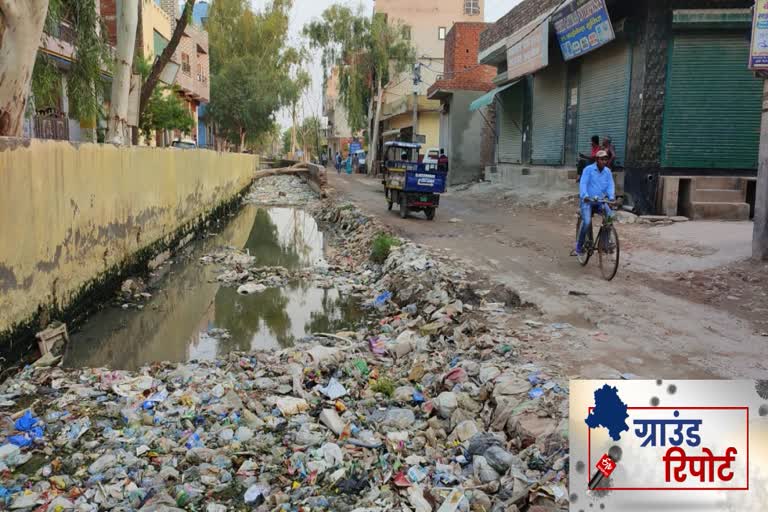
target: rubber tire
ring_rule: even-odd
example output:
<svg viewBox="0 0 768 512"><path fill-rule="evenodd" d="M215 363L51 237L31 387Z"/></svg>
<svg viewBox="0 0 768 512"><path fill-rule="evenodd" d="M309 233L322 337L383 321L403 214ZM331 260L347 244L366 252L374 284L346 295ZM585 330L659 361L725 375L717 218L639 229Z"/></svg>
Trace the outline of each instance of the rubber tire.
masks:
<svg viewBox="0 0 768 512"><path fill-rule="evenodd" d="M435 212L436 212L434 207L424 209L426 217L429 221L433 221L435 217Z"/></svg>
<svg viewBox="0 0 768 512"><path fill-rule="evenodd" d="M407 200L405 194L401 194L400 197L399 208L400 206L400 217L403 219L407 218L409 211L408 212Z"/></svg>
<svg viewBox="0 0 768 512"><path fill-rule="evenodd" d="M602 247L602 238L603 238L599 232L598 250L599 264L604 280L611 281L617 273L620 261L620 244L618 234L614 226L612 224L608 226L601 227L601 231L606 229L610 230L609 233L612 232L614 236L616 244L616 258L612 268L608 268L610 263L606 260L604 262Z"/></svg>
<svg viewBox="0 0 768 512"><path fill-rule="evenodd" d="M592 252L591 250L588 250L583 258L577 256L577 260L581 266L586 266L591 258ZM582 217L580 215L577 220L576 231L576 235L575 240L577 243L581 227L582 221ZM585 241L586 242L592 239L592 234L591 232L587 234Z"/></svg>

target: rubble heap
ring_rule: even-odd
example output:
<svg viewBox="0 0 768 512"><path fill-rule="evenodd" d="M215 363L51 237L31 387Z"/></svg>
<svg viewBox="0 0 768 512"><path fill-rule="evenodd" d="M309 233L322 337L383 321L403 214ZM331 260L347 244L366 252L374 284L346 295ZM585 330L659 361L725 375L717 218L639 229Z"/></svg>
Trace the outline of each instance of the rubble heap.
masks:
<svg viewBox="0 0 768 512"><path fill-rule="evenodd" d="M460 262L432 256L426 249L402 240L381 266L368 262L371 240L382 229L353 207L318 206L318 218L326 223L333 242L328 265L313 278L352 287L364 295L374 321L356 331L317 334L300 345L279 351L233 354L216 362L157 363L137 373L100 369L68 370L53 366L30 366L0 386L0 404L7 412L0 437L0 501L16 510L180 510L373 511L412 510L419 512L557 510L567 509L567 393L565 381L520 357L521 338L503 326L517 297L490 287L483 290ZM248 262L224 253L215 262L241 275L222 280L231 285L260 284Z"/></svg>

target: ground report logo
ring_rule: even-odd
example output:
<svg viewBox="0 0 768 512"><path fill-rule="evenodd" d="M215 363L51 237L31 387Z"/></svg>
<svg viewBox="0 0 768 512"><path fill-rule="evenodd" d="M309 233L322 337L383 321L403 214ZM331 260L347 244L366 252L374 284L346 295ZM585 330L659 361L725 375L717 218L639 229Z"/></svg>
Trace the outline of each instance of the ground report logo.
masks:
<svg viewBox="0 0 768 512"><path fill-rule="evenodd" d="M570 384L570 492L570 511L650 511L659 512L689 510L757 512L768 510L768 419L768 381L677 381L643 380L601 381L574 380Z"/></svg>

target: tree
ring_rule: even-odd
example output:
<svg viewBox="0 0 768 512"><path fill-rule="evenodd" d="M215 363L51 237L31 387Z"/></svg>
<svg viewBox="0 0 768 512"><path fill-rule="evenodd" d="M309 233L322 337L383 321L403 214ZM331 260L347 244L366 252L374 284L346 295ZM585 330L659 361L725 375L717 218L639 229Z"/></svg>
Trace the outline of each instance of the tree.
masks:
<svg viewBox="0 0 768 512"><path fill-rule="evenodd" d="M298 140L306 156L312 153L319 157L322 151L322 147L325 143L322 133L320 119L314 116L304 119L298 132Z"/></svg>
<svg viewBox="0 0 768 512"><path fill-rule="evenodd" d="M48 0L0 0L0 136L21 136L23 131L23 118L26 107L32 72L48 9Z"/></svg>
<svg viewBox="0 0 768 512"><path fill-rule="evenodd" d="M72 26L74 54L67 78L70 103L70 114L81 121L95 120L100 113L102 88L103 84L102 69L109 56L108 45L102 34L101 23L97 10L96 0L0 0L0 136L21 136L23 129L23 117L26 109L31 81L33 90L41 90L54 84L58 74L49 58L36 55L44 31L54 34L62 20L67 20Z"/></svg>
<svg viewBox="0 0 768 512"><path fill-rule="evenodd" d="M127 119L131 74L138 21L138 2L128 1L117 2L117 44L113 74L110 114L108 120L108 126L107 141L118 144L123 144L129 140Z"/></svg>
<svg viewBox="0 0 768 512"><path fill-rule="evenodd" d="M302 58L302 52L286 46L291 2L287 0L275 0L263 11L253 12L246 0L218 0L212 4L207 27L210 45L211 79L211 99L207 114L216 124L221 135L243 150L248 140L255 140L263 133L271 129L275 113L282 107L294 104L300 95L301 84L309 81L308 75L298 69Z"/></svg>
<svg viewBox="0 0 768 512"><path fill-rule="evenodd" d="M159 81L160 75L171 59L176 50L190 19L192 16L195 0L186 0L181 16L177 21L172 35L169 42L161 54L154 63L149 74L141 86L139 109L139 118L147 106Z"/></svg>
<svg viewBox="0 0 768 512"><path fill-rule="evenodd" d="M140 129L145 138L149 138L153 131L179 130L185 134L190 134L194 126L194 119L178 95L178 87L167 88L163 87L156 87L140 119Z"/></svg>
<svg viewBox="0 0 768 512"><path fill-rule="evenodd" d="M352 130L357 131L364 129L370 120L372 89L376 92L377 103L369 154L369 169L376 158L378 135L383 95L391 76L396 76L408 69L415 60L415 50L403 36L402 27L388 24L385 17L377 14L371 19L342 5L333 5L324 11L320 19L305 25L304 32L310 39L311 47L322 50L322 62L324 71L338 65L340 69L339 93Z"/></svg>

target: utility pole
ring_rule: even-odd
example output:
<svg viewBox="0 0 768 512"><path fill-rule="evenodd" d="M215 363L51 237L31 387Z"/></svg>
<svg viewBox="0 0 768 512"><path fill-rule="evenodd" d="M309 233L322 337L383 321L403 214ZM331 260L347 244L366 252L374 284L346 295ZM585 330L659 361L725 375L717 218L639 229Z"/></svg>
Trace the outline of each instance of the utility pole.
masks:
<svg viewBox="0 0 768 512"><path fill-rule="evenodd" d="M413 99L413 127L412 142L417 142L418 124L418 87L421 81L421 73L420 69L421 63L415 63L413 71L413 82L414 86Z"/></svg>
<svg viewBox="0 0 768 512"><path fill-rule="evenodd" d="M753 233L752 255L755 260L768 260L768 79L765 79L763 89L761 127L759 153L758 173L756 187L755 209Z"/></svg>

